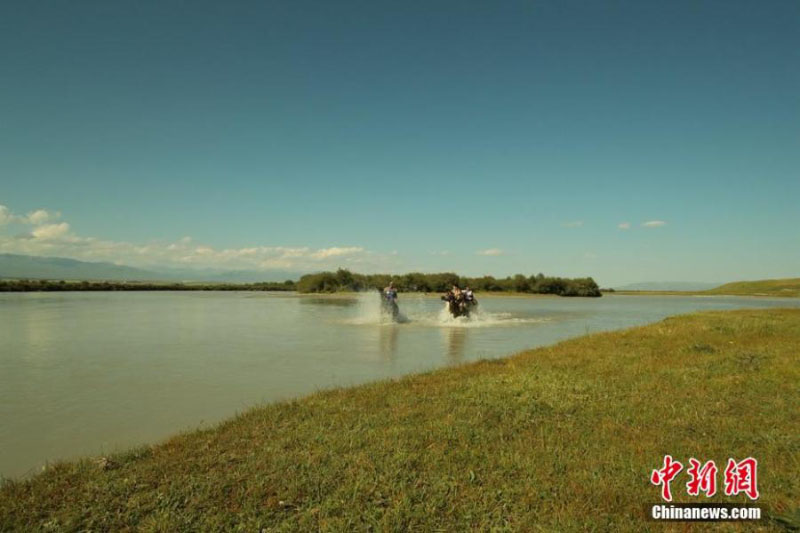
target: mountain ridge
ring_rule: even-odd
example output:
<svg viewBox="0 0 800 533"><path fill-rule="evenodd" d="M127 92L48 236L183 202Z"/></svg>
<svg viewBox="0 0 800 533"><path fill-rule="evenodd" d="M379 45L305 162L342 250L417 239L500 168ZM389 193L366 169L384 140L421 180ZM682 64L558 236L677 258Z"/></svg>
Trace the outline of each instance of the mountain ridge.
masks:
<svg viewBox="0 0 800 533"><path fill-rule="evenodd" d="M4 253L0 253L0 279L50 279L128 281L194 281L217 282L237 282L246 283L264 281L284 281L288 279L298 279L303 273L279 270L271 271L209 269L141 268L107 262L92 262L60 257L38 256Z"/></svg>

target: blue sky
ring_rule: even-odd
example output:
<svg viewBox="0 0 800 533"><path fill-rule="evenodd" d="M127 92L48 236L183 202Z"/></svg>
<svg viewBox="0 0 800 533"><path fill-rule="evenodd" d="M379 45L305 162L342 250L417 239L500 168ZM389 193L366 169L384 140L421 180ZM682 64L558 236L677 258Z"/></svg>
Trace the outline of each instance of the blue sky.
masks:
<svg viewBox="0 0 800 533"><path fill-rule="evenodd" d="M149 265L310 270L343 266L362 271L451 270L467 274L543 273L594 276L603 286L647 280L721 281L800 275L800 3L793 1L442 2L3 2L0 12L0 251Z"/></svg>

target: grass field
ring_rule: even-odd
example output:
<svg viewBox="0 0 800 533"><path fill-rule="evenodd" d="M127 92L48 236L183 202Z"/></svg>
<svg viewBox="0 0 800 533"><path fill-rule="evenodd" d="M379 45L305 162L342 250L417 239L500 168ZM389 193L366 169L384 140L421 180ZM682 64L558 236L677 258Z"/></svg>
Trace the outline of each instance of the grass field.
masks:
<svg viewBox="0 0 800 533"><path fill-rule="evenodd" d="M648 479L668 453L688 466L689 457L717 461L720 487L726 459L753 456L759 461L759 504L770 517L755 527L769 532L799 525L800 491L800 309L700 313L670 318L646 327L586 336L504 359L476 363L396 380L323 392L299 400L255 408L212 429L179 435L163 443L107 458L57 464L28 481L6 482L0 491L0 531L126 531L269 531L354 530L425 531L500 530L585 531L693 530L689 523L667 525L645 521L645 505L659 502L659 491ZM686 495L684 470L672 484L676 502L703 501ZM746 496L725 497L721 490L710 501L746 503ZM750 530L754 525L716 524L722 530Z"/></svg>
<svg viewBox="0 0 800 533"><path fill-rule="evenodd" d="M729 283L704 292L711 294L746 295L781 296L796 297L800 297L800 278L791 278L787 279L778 279L754 281L744 281Z"/></svg>
<svg viewBox="0 0 800 533"><path fill-rule="evenodd" d="M800 297L800 278L788 278L786 279L775 279L752 281L743 281L728 283L715 288L701 291L637 291L623 290L615 291L615 294L630 295L686 295L709 296L718 295L741 296L784 297Z"/></svg>

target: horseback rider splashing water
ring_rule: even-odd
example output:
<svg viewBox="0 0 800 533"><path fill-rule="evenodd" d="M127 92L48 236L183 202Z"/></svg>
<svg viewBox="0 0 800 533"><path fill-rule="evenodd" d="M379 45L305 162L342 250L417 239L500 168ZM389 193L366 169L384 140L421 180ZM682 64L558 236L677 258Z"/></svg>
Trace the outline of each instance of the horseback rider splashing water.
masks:
<svg viewBox="0 0 800 533"><path fill-rule="evenodd" d="M477 306L477 301L474 297L473 291L467 286L463 291L456 285L453 285L451 290L440 298L447 303L447 311L455 318L462 317L469 317L471 309Z"/></svg>
<svg viewBox="0 0 800 533"><path fill-rule="evenodd" d="M397 302L397 291L392 281L388 286L384 288L381 294L381 301L382 303L381 308L383 313L391 316L392 319L396 321L399 316L399 308Z"/></svg>

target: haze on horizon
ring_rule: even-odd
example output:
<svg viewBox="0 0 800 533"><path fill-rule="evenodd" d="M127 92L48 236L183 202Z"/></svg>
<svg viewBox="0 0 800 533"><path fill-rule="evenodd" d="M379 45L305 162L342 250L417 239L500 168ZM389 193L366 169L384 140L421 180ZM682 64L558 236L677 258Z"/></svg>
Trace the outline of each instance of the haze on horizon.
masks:
<svg viewBox="0 0 800 533"><path fill-rule="evenodd" d="M800 276L800 3L778 0L757 5L743 1L618 2L404 2L248 2L35 4L9 1L0 6L0 56L5 71L0 90L0 252L115 262L129 266L310 271L342 267L361 272L455 271L466 275L532 273L593 277L603 286L658 280L715 282Z"/></svg>

